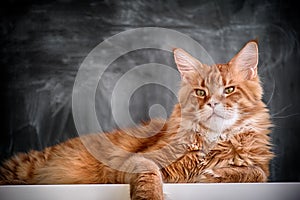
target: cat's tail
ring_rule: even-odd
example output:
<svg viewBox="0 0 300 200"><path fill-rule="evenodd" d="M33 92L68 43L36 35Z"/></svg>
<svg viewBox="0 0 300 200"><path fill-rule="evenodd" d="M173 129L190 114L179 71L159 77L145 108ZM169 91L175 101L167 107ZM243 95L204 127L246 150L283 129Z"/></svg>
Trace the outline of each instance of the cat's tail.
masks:
<svg viewBox="0 0 300 200"><path fill-rule="evenodd" d="M37 168L43 166L48 159L49 155L49 151L50 150L46 149L43 151L31 151L28 153L19 153L3 163L0 168L0 185L13 184L34 184L33 179L33 177Z"/></svg>

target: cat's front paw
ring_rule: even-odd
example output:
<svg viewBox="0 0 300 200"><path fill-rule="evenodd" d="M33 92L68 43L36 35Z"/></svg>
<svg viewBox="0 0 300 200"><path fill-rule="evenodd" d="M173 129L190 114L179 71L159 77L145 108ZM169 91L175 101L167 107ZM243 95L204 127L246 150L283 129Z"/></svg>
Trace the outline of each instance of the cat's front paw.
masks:
<svg viewBox="0 0 300 200"><path fill-rule="evenodd" d="M211 169L206 169L208 170L204 170L203 175L207 177L218 178L222 177L220 176L222 175L217 174L215 170Z"/></svg>
<svg viewBox="0 0 300 200"><path fill-rule="evenodd" d="M222 178L220 174L218 174L215 170L211 169L207 169L203 171L200 176L200 182L208 183L212 183L221 182L221 178Z"/></svg>

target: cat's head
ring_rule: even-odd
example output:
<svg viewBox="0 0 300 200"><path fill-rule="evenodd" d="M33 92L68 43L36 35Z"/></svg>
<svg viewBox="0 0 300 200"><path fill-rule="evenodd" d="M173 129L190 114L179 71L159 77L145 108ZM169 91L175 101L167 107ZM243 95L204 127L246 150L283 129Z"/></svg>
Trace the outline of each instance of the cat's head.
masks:
<svg viewBox="0 0 300 200"><path fill-rule="evenodd" d="M174 49L174 55L175 61L182 78L182 84L179 93L179 101L181 108L182 117L201 125L213 131L221 132L231 127L251 113L259 101L261 104L262 90L257 73L258 55L258 46L256 41L249 41L227 64L218 64L211 66L205 65L182 49Z"/></svg>

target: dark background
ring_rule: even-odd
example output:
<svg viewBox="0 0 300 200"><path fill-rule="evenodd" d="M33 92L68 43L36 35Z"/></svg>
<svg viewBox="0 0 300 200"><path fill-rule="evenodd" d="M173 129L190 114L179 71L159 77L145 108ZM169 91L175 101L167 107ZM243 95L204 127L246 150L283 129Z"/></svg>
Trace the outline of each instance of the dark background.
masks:
<svg viewBox="0 0 300 200"><path fill-rule="evenodd" d="M265 90L264 100L270 109L275 126L271 135L276 156L271 165L271 181L300 181L300 97L299 93L300 85L299 76L300 68L299 39L300 27L298 6L291 1L256 0L258 1L243 0L239 1L227 0L222 1L186 0L103 1L87 0L82 1L72 0L9 0L1 3L0 34L1 96L2 129L0 133L0 161L18 152L23 152L32 149L40 149L60 142L77 135L72 116L71 101L72 89L76 74L81 63L91 50L105 39L123 31L134 28L151 26L170 28L188 35L199 42L217 62L226 63L249 39L258 39L260 51L259 71ZM108 94L111 94L115 80L133 66L154 61L168 64L175 68L171 54L154 50L142 50L124 55L113 64L107 77L99 83L98 106L98 116L105 131L109 131L116 127L110 111ZM165 105L168 115L177 99L167 89L156 85L146 85L137 90L130 101L130 113L136 122L149 119L148 108L155 103Z"/></svg>

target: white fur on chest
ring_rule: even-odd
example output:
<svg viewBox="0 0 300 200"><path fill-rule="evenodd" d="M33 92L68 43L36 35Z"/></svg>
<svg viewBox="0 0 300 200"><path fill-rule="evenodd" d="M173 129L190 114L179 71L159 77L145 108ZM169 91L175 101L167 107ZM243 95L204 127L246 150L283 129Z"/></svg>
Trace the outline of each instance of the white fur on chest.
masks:
<svg viewBox="0 0 300 200"><path fill-rule="evenodd" d="M210 143L214 143L215 142L220 138L221 134L220 132L209 131L205 133L205 137L208 142Z"/></svg>
<svg viewBox="0 0 300 200"><path fill-rule="evenodd" d="M214 133L216 133L212 135L223 133L222 132L225 130L229 128L235 124L238 119L238 115L236 112L231 118L227 119L222 118L218 116L213 116L208 120L205 122L205 126Z"/></svg>

